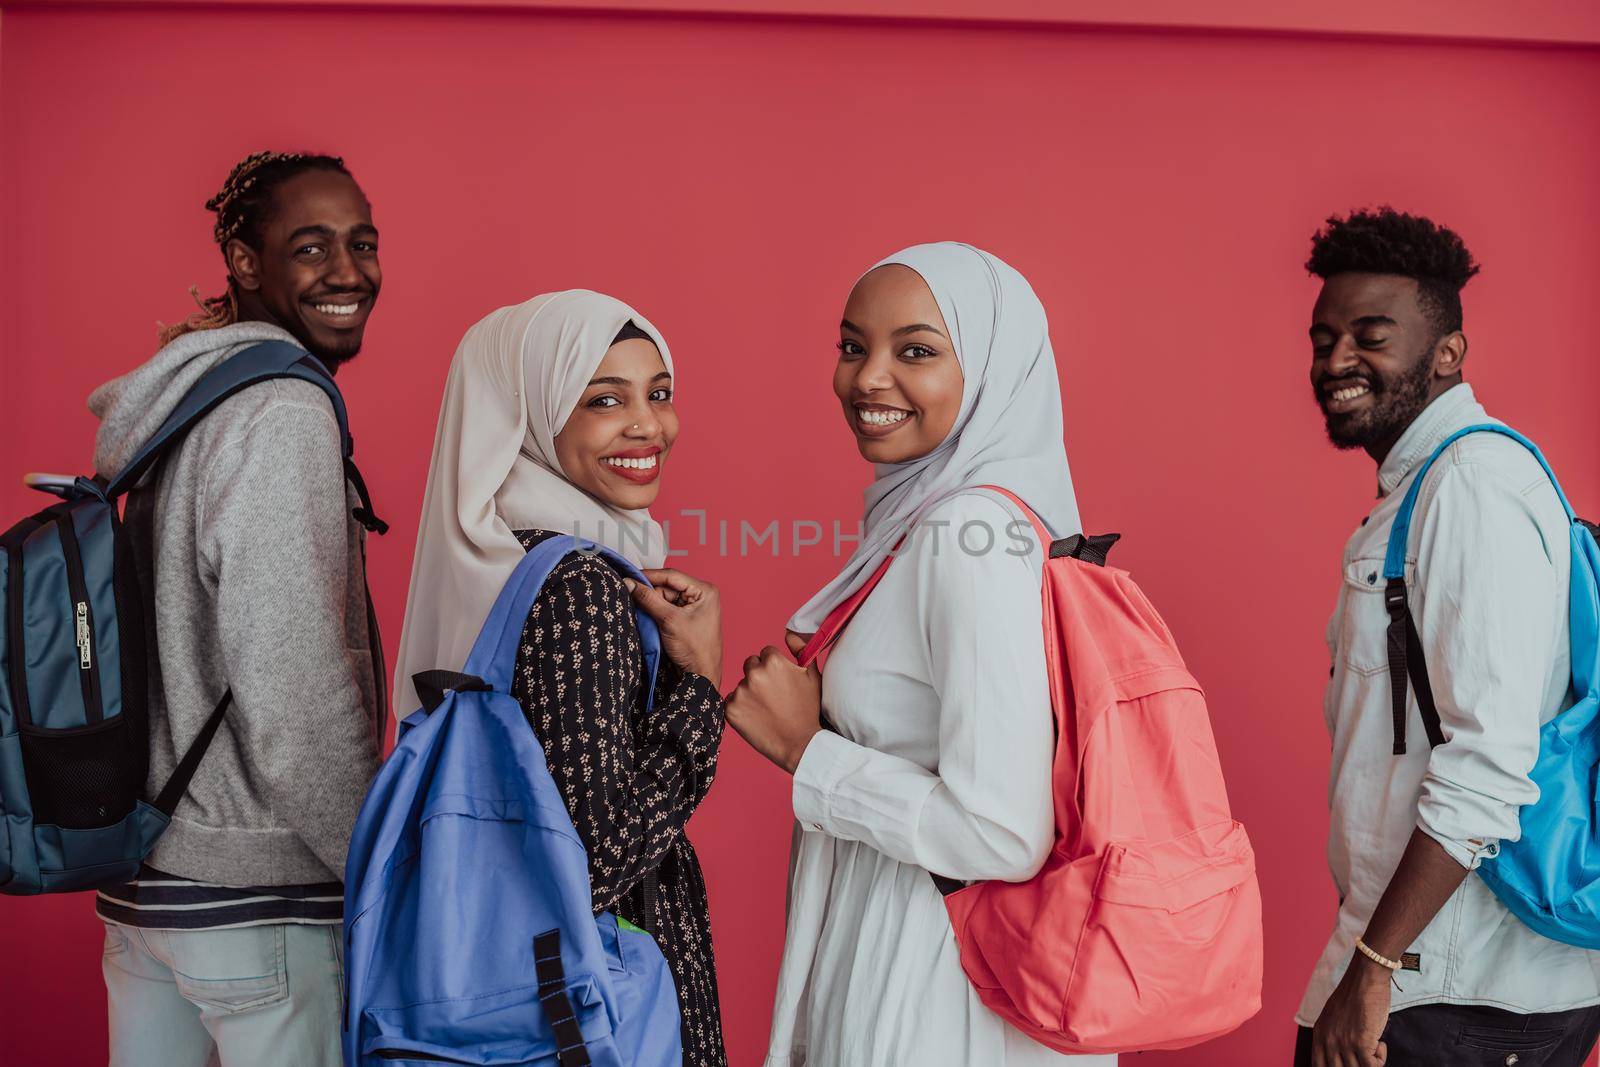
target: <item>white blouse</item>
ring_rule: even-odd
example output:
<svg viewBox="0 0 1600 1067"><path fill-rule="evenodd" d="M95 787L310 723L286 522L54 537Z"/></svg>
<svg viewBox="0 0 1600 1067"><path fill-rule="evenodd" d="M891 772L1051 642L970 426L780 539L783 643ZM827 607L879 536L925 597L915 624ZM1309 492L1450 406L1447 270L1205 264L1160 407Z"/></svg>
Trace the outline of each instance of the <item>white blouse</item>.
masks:
<svg viewBox="0 0 1600 1067"><path fill-rule="evenodd" d="M816 735L795 771L793 801L798 822L792 851L788 922L766 1067L1027 1067L1073 1059L1075 1067L1116 1063L1116 1056L1068 1058L1029 1039L983 1006L964 974L943 901L928 872L963 880L1028 878L1042 865L1052 843L1051 764L1054 740L1041 625L1041 550L1022 555L1006 530L1022 513L989 493L971 492L941 502L891 567L835 646L824 671L823 708L839 732Z"/></svg>

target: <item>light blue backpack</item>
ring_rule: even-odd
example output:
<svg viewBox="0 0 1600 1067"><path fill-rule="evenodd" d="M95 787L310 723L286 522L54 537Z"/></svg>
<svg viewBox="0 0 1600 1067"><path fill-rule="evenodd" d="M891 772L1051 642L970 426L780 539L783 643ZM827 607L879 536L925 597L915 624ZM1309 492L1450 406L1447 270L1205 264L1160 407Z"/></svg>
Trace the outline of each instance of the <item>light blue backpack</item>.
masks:
<svg viewBox="0 0 1600 1067"><path fill-rule="evenodd" d="M1481 424L1454 433L1437 448L1415 476L1396 516L1388 544L1384 572L1389 617L1388 642L1396 755L1405 752L1406 695L1408 675L1431 744L1444 740L1407 596L1404 568L1409 527L1424 475L1448 446L1467 433L1494 432L1513 439L1531 451L1549 476L1570 521L1571 565L1569 608L1572 685L1577 701L1542 727L1539 755L1531 776L1540 791L1539 801L1520 810L1521 839L1499 844L1498 855L1481 863L1479 874L1508 909L1533 930L1555 940L1590 949L1600 949L1600 827L1597 823L1597 767L1600 763L1600 553L1593 526L1578 519L1543 455L1532 441L1503 425Z"/></svg>
<svg viewBox="0 0 1600 1067"><path fill-rule="evenodd" d="M465 1064L553 1067L679 1067L682 1058L678 998L664 957L650 936L607 913L593 915L586 855L538 742L510 688L518 647L530 608L551 570L574 549L597 553L626 577L647 581L629 562L597 546L559 535L534 546L501 591L461 672L426 671L413 679L426 706L403 721L399 741L370 789L354 832L346 872L345 931L347 982L344 1046L346 1066ZM648 693L652 691L661 645L652 620L638 615Z"/></svg>

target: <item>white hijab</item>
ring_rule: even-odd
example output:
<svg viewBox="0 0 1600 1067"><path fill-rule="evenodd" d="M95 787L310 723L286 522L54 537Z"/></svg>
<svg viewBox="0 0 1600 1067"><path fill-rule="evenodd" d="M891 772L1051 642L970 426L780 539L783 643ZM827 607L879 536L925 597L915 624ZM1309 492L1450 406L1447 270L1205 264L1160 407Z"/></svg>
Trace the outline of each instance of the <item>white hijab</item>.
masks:
<svg viewBox="0 0 1600 1067"><path fill-rule="evenodd" d="M875 480L866 491L863 541L838 575L796 612L788 626L801 634L815 632L828 613L867 579L926 508L963 489L988 484L1007 488L1028 503L1058 539L1082 531L1064 444L1060 387L1043 307L1025 278L1000 259L966 243L942 242L910 247L874 265L901 264L917 272L932 291L948 328L964 377L962 403L947 439L927 455L900 463L875 465Z"/></svg>
<svg viewBox="0 0 1600 1067"><path fill-rule="evenodd" d="M525 553L513 530L536 529L572 533L606 545L642 567L660 567L665 557L664 534L647 510L625 511L603 504L568 481L556 459L555 442L619 330L630 320L652 338L669 372L673 365L667 345L654 326L626 303L586 290L567 290L494 311L469 329L456 351L446 383L420 521L395 680L395 715L404 717L421 705L410 678L425 669L460 669L503 585Z"/></svg>

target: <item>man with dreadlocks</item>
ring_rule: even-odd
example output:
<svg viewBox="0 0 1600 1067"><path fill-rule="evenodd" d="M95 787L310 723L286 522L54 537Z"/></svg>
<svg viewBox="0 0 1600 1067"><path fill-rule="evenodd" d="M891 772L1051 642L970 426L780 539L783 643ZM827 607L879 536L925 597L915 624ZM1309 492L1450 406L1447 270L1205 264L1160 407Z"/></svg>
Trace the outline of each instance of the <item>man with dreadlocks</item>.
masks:
<svg viewBox="0 0 1600 1067"><path fill-rule="evenodd" d="M280 326L332 370L358 353L367 317L382 285L377 254L377 235L365 197L338 157L260 152L236 164L221 190L204 205L217 216L213 234L229 270L228 284L221 295L199 301L200 310L182 324L160 330L163 345L193 331L226 327L240 322L261 322ZM294 219L275 200L278 194L300 207Z"/></svg>
<svg viewBox="0 0 1600 1067"><path fill-rule="evenodd" d="M337 420L326 394L303 380L274 380L239 391L210 413L127 500L127 520L158 639L150 664L150 788L165 781L227 688L234 698L173 819L136 881L101 892L96 909L106 928L105 963L113 1067L201 1067L209 1063L334 1067L340 1062L342 884L348 840L378 759L383 696L381 650L365 587L363 530L351 519ZM107 477L121 468L203 373L247 347L268 340L294 342L334 371L357 354L381 281L371 207L339 158L263 152L243 160L208 204L228 275L226 289L185 323L162 331L162 347L147 363L97 389L89 403L99 419L95 468Z"/></svg>
<svg viewBox="0 0 1600 1067"><path fill-rule="evenodd" d="M1341 450L1363 449L1376 465L1378 499L1344 548L1336 610L1327 632L1333 663L1323 708L1332 741L1328 859L1340 900L1335 927L1301 1001L1296 1067L1466 1067L1491 1064L1580 1067L1600 1031L1600 954L1543 938L1516 918L1472 871L1520 834L1520 810L1540 794L1530 777L1539 750L1541 725L1572 704L1567 607L1571 557L1567 515L1542 467L1527 449L1496 432L1460 436L1425 473L1425 461L1458 430L1492 421L1462 376L1468 346L1459 291L1479 269L1458 234L1423 218L1383 208L1332 218L1314 238L1308 270L1323 280L1310 324L1310 381L1331 443ZM1421 712L1422 680L1409 684L1397 715L1391 676L1385 550L1404 497L1421 477L1404 567L1417 634L1412 642L1425 666L1437 722Z"/></svg>

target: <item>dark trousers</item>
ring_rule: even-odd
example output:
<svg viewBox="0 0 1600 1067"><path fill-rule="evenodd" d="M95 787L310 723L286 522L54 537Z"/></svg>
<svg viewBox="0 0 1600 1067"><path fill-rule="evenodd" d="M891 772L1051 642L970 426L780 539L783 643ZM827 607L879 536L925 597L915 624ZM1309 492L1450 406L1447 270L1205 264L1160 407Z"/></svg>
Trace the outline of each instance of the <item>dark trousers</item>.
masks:
<svg viewBox="0 0 1600 1067"><path fill-rule="evenodd" d="M1387 1067L1582 1067L1600 1034L1600 1006L1555 1013L1521 1014L1483 1006L1435 1004L1401 1010L1391 1015L1382 1037L1388 1046ZM1312 1030L1300 1028L1293 1062L1296 1067L1312 1067Z"/></svg>

